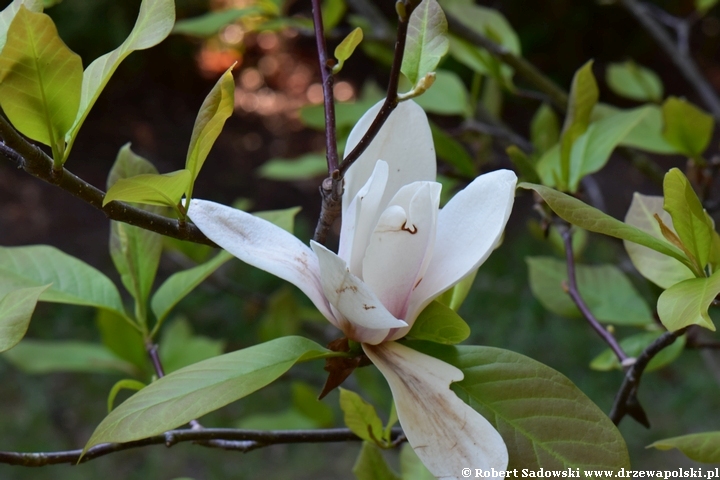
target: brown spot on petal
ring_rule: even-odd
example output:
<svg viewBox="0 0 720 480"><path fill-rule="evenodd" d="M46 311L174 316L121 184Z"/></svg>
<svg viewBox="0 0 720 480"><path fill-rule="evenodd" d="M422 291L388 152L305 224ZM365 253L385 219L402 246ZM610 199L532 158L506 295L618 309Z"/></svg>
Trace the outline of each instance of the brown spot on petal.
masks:
<svg viewBox="0 0 720 480"><path fill-rule="evenodd" d="M413 235L416 234L418 230L416 226L412 225L409 226L411 227L407 227L407 222L404 222L402 226L401 225L401 230L406 231Z"/></svg>
<svg viewBox="0 0 720 480"><path fill-rule="evenodd" d="M363 304L363 308L366 310L376 309L375 308L377 307L365 304Z"/></svg>

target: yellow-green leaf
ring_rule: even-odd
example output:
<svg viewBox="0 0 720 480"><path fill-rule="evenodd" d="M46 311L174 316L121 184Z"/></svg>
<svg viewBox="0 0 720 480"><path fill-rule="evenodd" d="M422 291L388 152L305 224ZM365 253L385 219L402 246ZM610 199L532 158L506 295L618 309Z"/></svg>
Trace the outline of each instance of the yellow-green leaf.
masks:
<svg viewBox="0 0 720 480"><path fill-rule="evenodd" d="M29 287L11 291L0 299L0 352L3 352L13 347L25 336L33 313L39 297L50 285L45 285L36 287Z"/></svg>
<svg viewBox="0 0 720 480"><path fill-rule="evenodd" d="M107 405L108 413L112 411L115 399L118 393L123 389L127 389L135 391L139 391L147 385L137 380L131 379L124 379L117 382L111 389L108 395Z"/></svg>
<svg viewBox="0 0 720 480"><path fill-rule="evenodd" d="M43 0L13 0L0 14L0 50L1 52L6 42L8 29L19 9L21 5L33 12L39 13L43 11Z"/></svg>
<svg viewBox="0 0 720 480"><path fill-rule="evenodd" d="M669 97L662 106L663 121L664 125L663 135L666 141L676 148L678 152L693 158L700 156L709 145L714 127L713 117L685 100L674 97Z"/></svg>
<svg viewBox="0 0 720 480"><path fill-rule="evenodd" d="M448 28L446 18L437 0L423 0L410 15L406 44L402 63L401 71L410 81L414 85L427 74L434 71L442 58L448 51L449 43L446 33Z"/></svg>
<svg viewBox="0 0 720 480"><path fill-rule="evenodd" d="M6 43L0 55L0 104L8 118L19 131L28 137L51 147L55 161L60 163L65 149L65 133L71 128L79 105L82 79L82 63L80 57L69 49L59 37L53 21L46 14L33 12L21 5L8 30Z"/></svg>
<svg viewBox="0 0 720 480"><path fill-rule="evenodd" d="M369 442L376 443L382 441L383 435L383 425L374 407L363 399L356 393L346 389L340 388L340 406L344 414L344 421L347 427L359 437Z"/></svg>
<svg viewBox="0 0 720 480"><path fill-rule="evenodd" d="M112 201L119 201L134 202L152 205L167 206L176 208L191 178L191 174L189 170L184 169L162 175L154 174L144 174L119 180L109 189L104 198L103 206Z"/></svg>
<svg viewBox="0 0 720 480"><path fill-rule="evenodd" d="M647 101L658 102L662 99L663 93L663 86L662 82L656 73L629 60L623 63L612 63L608 65L606 72L606 81L611 89L617 94L624 97L639 101Z"/></svg>
<svg viewBox="0 0 720 480"><path fill-rule="evenodd" d="M648 448L653 447L660 450L668 450L675 448L679 450L689 458L697 462L710 463L715 463L720 462L720 431L691 434L659 440L648 446Z"/></svg>
<svg viewBox="0 0 720 480"><path fill-rule="evenodd" d="M720 292L720 270L709 277L688 279L672 286L663 292L658 299L657 307L658 315L664 326L671 331L675 331L690 325L698 325L715 332L715 327L708 313L708 309L715 298Z"/></svg>
<svg viewBox="0 0 720 480"><path fill-rule="evenodd" d="M423 310L417 318L410 331L407 336L420 340L426 340L444 344L457 344L467 339L470 334L470 328L464 320L451 308L435 300Z"/></svg>
<svg viewBox="0 0 720 480"><path fill-rule="evenodd" d="M350 58L356 48L361 42L363 38L363 32L361 28L357 27L345 37L342 41L336 48L334 53L338 63L333 69L333 73L339 73L343 67L346 60Z"/></svg>

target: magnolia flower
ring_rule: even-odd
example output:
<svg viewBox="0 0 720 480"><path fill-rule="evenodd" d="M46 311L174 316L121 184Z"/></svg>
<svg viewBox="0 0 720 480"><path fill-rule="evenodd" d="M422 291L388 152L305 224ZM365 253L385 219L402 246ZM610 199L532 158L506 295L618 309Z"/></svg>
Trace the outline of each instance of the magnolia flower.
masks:
<svg viewBox="0 0 720 480"><path fill-rule="evenodd" d="M187 214L205 235L240 259L295 284L310 298L321 313L350 339L361 343L366 354L379 369L391 387L400 423L411 446L432 474L441 479L459 478L463 467L504 470L508 462L507 449L500 435L487 420L457 397L448 385L463 379L463 373L457 368L396 342L407 334L420 312L433 300L479 267L498 243L513 205L516 176L511 171L501 170L478 177L439 211L441 185L435 181L436 161L431 132L425 113L417 104L410 101L399 104L365 152L346 173L342 210L342 224L338 254L313 241L309 247L292 235L266 221L230 207L202 200L192 200ZM350 152L367 130L380 108L380 103L364 114L349 136L346 149Z"/></svg>

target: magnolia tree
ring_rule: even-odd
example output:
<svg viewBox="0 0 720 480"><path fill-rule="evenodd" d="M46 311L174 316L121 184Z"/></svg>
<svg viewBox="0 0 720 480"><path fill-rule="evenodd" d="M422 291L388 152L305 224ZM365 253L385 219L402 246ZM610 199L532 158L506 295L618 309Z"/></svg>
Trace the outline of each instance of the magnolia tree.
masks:
<svg viewBox="0 0 720 480"><path fill-rule="evenodd" d="M85 462L129 448L184 442L243 452L281 443L363 442L352 473L360 480L400 478L386 462L382 450L400 449L402 479L479 477L506 471L513 476L543 476L542 471L609 478L632 467L626 443L617 426L624 417L651 426L640 396L643 373L670 365L687 348L718 348L709 311L720 293L720 237L707 210L718 157L711 154L714 119L720 118L720 100L689 57L659 22L673 19L680 34L692 24L632 0L621 1L668 53L711 114L681 98L665 97L658 75L630 61L607 68L607 83L618 94L643 104L626 110L601 102L591 61L577 70L568 93L521 57L518 37L501 13L466 0L397 0L394 19L386 19L371 2L352 2L363 15L346 18L343 0L313 1L307 17L286 15L282 2L258 1L243 9L224 10L176 22L174 0L143 0L133 30L121 45L83 68L81 59L62 42L42 0L15 0L0 13L0 154L18 167L103 211L111 220L110 254L130 301L126 302L111 279L87 264L50 246L0 247L0 348L5 360L27 371L113 371L125 374L108 392L108 411L82 449L51 452L0 452L0 462L29 466ZM326 178L320 186L321 214L310 244L292 234L296 209L254 212L194 197L194 183L235 104L234 65L221 76L198 111L183 169L162 174L128 145L119 150L104 192L64 168L83 123L119 64L132 52L154 47L172 33L209 37L231 25L247 33L289 29L315 36L324 103L321 111L306 108L302 120L325 133L325 155L307 157L305 167L280 159L262 167L291 180L317 172L319 157ZM563 251L563 257L527 257L531 292L545 308L561 316L582 317L608 349L591 363L591 369L623 371L611 411L605 413L562 373L519 353L487 345L459 345L470 337L471 328L457 313L489 255L504 255L503 234L517 194L529 197L530 190L540 219L534 227ZM187 322L165 320L177 315L175 306L233 257L295 285L314 307L286 308L265 304L275 323L261 343L230 352L191 331ZM325 387L293 386L292 404L314 428L267 430L205 427L198 419L287 377L307 363L324 365ZM686 168L660 172L664 196L635 195L623 222L594 207L592 175L604 168L614 150L688 157ZM97 309L102 344L24 339L37 302L67 303ZM389 61L389 79L383 96L367 89L356 103L335 105L333 85L358 46ZM618 266L578 264L589 231L621 239L635 270L662 291L652 309ZM426 114L463 116L485 139L509 139L507 169L479 163L470 146L429 121ZM688 432L678 421L675 438L656 438L651 448L679 450L695 462L720 462L720 431ZM529 142L503 125L496 97L521 94L538 98ZM168 277L154 290L159 261L168 244L162 236L193 258L193 244L222 248L218 253ZM354 375L375 368L392 391L392 406L379 416ZM294 316L324 317L331 325L302 330ZM446 57L473 74L470 91L454 70L443 68ZM715 1L698 1L693 21L709 13ZM657 176L659 167L644 156L639 169ZM164 342L175 342L175 361L159 353ZM325 34L343 32L333 52L327 49ZM330 398L342 412L344 427L334 423ZM384 35L394 38L392 50L377 40ZM135 392L120 404L115 397L123 390ZM530 85L532 94L516 87L514 81ZM437 177L439 157L445 174Z"/></svg>

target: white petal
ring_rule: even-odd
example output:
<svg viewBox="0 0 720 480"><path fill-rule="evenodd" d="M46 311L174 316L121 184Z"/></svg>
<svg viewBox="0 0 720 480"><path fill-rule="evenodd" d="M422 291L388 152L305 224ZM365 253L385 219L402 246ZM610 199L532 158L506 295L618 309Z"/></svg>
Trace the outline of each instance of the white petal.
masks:
<svg viewBox="0 0 720 480"><path fill-rule="evenodd" d="M335 319L331 312L329 304L323 293L320 277L320 270L316 255L304 244L291 234L267 221L233 208L209 201L192 199L188 212L188 216L208 238L244 262L268 272L292 283L305 293L327 319L335 324Z"/></svg>
<svg viewBox="0 0 720 480"><path fill-rule="evenodd" d="M345 193L343 197L343 216L352 200L369 178L378 159L389 163L389 178L385 193L380 204L382 211L401 186L417 181L434 181L436 176L436 159L432 136L427 117L422 108L411 100L399 103L368 147L350 168L345 176ZM346 156L354 148L371 125L382 105L382 100L366 112L350 133L345 150Z"/></svg>
<svg viewBox="0 0 720 480"><path fill-rule="evenodd" d="M436 234L436 226L441 185L435 182L415 182L402 188L390 203L389 207L383 212L371 237L363 262L362 279L378 296L382 302L396 318L405 318L411 293L418 280L422 277L430 261Z"/></svg>
<svg viewBox="0 0 720 480"><path fill-rule="evenodd" d="M437 296L457 283L480 266L488 257L500 239L512 209L517 176L510 170L500 170L482 175L451 199L438 215L437 236L432 258L423 278L413 293L406 318L411 321L428 304Z"/></svg>
<svg viewBox="0 0 720 480"><path fill-rule="evenodd" d="M357 276L361 275L363 258L370 236L381 213L379 208L384 192L388 177L388 164L383 161L377 161L372 174L366 183L358 192L342 218L342 223L338 254L341 258L347 262L351 272Z"/></svg>
<svg viewBox="0 0 720 480"><path fill-rule="evenodd" d="M507 449L501 436L485 418L460 399L449 387L450 383L463 379L463 373L453 366L395 342L388 342L375 346L363 345L364 351L385 377L391 388L399 419L409 443L428 470L439 479L460 479L462 467L505 470L508 463Z"/></svg>
<svg viewBox="0 0 720 480"><path fill-rule="evenodd" d="M378 343L384 340L391 328L399 328L407 326L405 322L394 317L365 283L349 271L345 262L333 252L311 240L311 246L319 261L321 275L322 287L326 297L333 306L350 323L349 327L350 331L342 327L344 332L350 339L361 342ZM356 326L364 328L362 338L354 330Z"/></svg>

